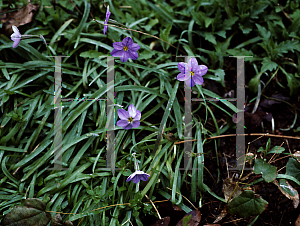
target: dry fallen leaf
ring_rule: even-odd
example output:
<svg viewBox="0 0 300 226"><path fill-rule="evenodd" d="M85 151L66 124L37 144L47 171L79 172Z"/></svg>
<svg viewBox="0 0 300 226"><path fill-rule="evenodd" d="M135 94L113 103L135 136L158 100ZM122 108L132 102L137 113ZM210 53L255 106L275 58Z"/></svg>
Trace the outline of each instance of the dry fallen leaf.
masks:
<svg viewBox="0 0 300 226"><path fill-rule="evenodd" d="M300 226L300 215L299 215L295 222L295 226Z"/></svg>
<svg viewBox="0 0 300 226"><path fill-rule="evenodd" d="M155 222L156 223L150 226L168 226L170 222L170 217L166 216L168 217L165 217Z"/></svg>
<svg viewBox="0 0 300 226"><path fill-rule="evenodd" d="M293 153L293 155L299 163L300 161L300 151L295 151L297 152Z"/></svg>
<svg viewBox="0 0 300 226"><path fill-rule="evenodd" d="M9 13L5 13L7 11L12 11L9 9L1 10L0 13L4 13L6 14L1 15L1 17L0 19L3 24L4 33L7 34L7 35L12 33L12 25L14 25L17 27L31 22L34 14L39 9L39 5L30 3L30 0L28 0L27 5L22 8L18 11L14 11Z"/></svg>
<svg viewBox="0 0 300 226"><path fill-rule="evenodd" d="M280 185L278 183L276 179L275 181L272 182L279 188L279 189L282 193L283 194L289 199L290 199L294 202L293 203L294 208L297 208L299 204L299 195L296 189L295 189L289 184L287 180L285 181L286 185L286 186L283 187L286 189L287 189L295 194L294 196L291 195L284 191Z"/></svg>
<svg viewBox="0 0 300 226"><path fill-rule="evenodd" d="M174 204L172 204L174 210L177 211L182 211L182 209L178 206Z"/></svg>
<svg viewBox="0 0 300 226"><path fill-rule="evenodd" d="M177 226L183 226L183 220L185 217L189 217L191 214L191 217L187 224L187 226L198 226L200 222L201 218L201 212L197 210L194 210L190 212L185 215L176 225Z"/></svg>
<svg viewBox="0 0 300 226"><path fill-rule="evenodd" d="M228 178L224 180L223 184L223 188L224 196L226 201L229 201L229 198L232 199L237 196L241 194L242 192L241 188L234 182L232 178Z"/></svg>
<svg viewBox="0 0 300 226"><path fill-rule="evenodd" d="M226 207L225 207L221 212L217 218L213 223L216 223L222 220L227 214Z"/></svg>

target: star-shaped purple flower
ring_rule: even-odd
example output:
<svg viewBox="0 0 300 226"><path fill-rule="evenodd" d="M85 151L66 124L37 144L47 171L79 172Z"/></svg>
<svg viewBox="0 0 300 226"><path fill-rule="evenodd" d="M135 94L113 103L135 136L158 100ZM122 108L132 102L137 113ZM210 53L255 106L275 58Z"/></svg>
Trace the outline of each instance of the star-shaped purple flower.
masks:
<svg viewBox="0 0 300 226"><path fill-rule="evenodd" d="M22 38L21 34L16 26L12 25L12 28L14 32L11 36L11 40L14 41L13 46L13 48L17 48L21 40L21 36Z"/></svg>
<svg viewBox="0 0 300 226"><path fill-rule="evenodd" d="M198 63L196 59L195 58L191 58L188 63L184 63L182 62L178 63L178 68L181 73L177 75L177 80L181 81L185 81L185 83L189 86L193 87L195 84L202 85L204 81L202 76L206 74L208 69L208 67L204 65L198 65ZM191 84L188 84L188 81L187 81L190 77L191 79Z"/></svg>
<svg viewBox="0 0 300 226"><path fill-rule="evenodd" d="M128 182L132 180L133 180L133 181L136 185L139 181L140 183L140 180L145 181L147 181L150 176L149 174L145 173L142 171L136 170L138 171L136 171L127 178L126 182Z"/></svg>
<svg viewBox="0 0 300 226"><path fill-rule="evenodd" d="M138 109L137 111L135 107L132 103L128 108L128 112L123 109L119 109L118 112L118 116L119 116L121 120L120 120L116 123L118 127L119 126L123 127L123 129L128 130L132 128L132 127L136 128L139 127L140 123L139 121L141 118L141 113Z"/></svg>
<svg viewBox="0 0 300 226"><path fill-rule="evenodd" d="M134 60L137 60L138 58L138 54L136 51L140 49L140 46L137 44L132 42L134 41L129 37L125 37L122 42L117 42L113 43L114 50L111 53L112 56L120 56L120 60L123 62L125 62L130 58Z"/></svg>
<svg viewBox="0 0 300 226"><path fill-rule="evenodd" d="M110 18L111 12L109 10L109 6L107 6L106 19L104 23L105 24L109 23L108 22L109 16ZM107 31L107 25L104 25L104 29L103 32L105 36L105 32Z"/></svg>

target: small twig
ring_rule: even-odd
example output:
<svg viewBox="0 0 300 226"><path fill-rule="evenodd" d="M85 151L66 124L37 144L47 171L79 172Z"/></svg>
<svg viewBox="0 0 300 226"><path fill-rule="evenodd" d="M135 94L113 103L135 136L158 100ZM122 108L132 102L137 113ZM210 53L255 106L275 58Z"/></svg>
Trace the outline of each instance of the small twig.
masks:
<svg viewBox="0 0 300 226"><path fill-rule="evenodd" d="M270 162L268 163L272 163L287 157L291 157L291 155L288 155L277 159Z"/></svg>
<svg viewBox="0 0 300 226"><path fill-rule="evenodd" d="M292 22L293 22L293 21L289 15L285 12L283 10L279 3L278 2L278 6L279 6L281 10L287 18L288 19Z"/></svg>
<svg viewBox="0 0 300 226"><path fill-rule="evenodd" d="M256 133L252 133L254 134L229 134L216 136L207 138L207 140L221 138L227 137L240 136L261 136L253 141L251 142L253 142L258 139L259 139L264 136L269 137L285 138L290 139L296 139L300 140L300 137L285 136L279 135L270 134L266 133L268 134ZM178 144L191 141L197 141L197 139L192 139L194 140L186 140L173 143L176 144L174 145ZM251 143L250 141L249 143Z"/></svg>
<svg viewBox="0 0 300 226"><path fill-rule="evenodd" d="M226 0L226 5L227 11L226 9L227 13L227 17L229 18L229 9L228 0Z"/></svg>
<svg viewBox="0 0 300 226"><path fill-rule="evenodd" d="M273 155L268 162L269 163L270 163L272 159L276 154L277 152L284 143L283 141L282 144L280 146Z"/></svg>
<svg viewBox="0 0 300 226"><path fill-rule="evenodd" d="M287 166L283 166L282 168L277 171L277 173L286 167Z"/></svg>
<svg viewBox="0 0 300 226"><path fill-rule="evenodd" d="M207 140L212 139L220 138L224 137L239 136L261 136L272 137L283 138L292 139L296 139L300 140L300 137L284 136L280 135L268 134L257 133L254 133L250 134L231 134L216 136L207 138Z"/></svg>
<svg viewBox="0 0 300 226"><path fill-rule="evenodd" d="M162 219L157 209L151 199L145 194L146 197L150 202L154 208L158 215L159 219Z"/></svg>
<svg viewBox="0 0 300 226"><path fill-rule="evenodd" d="M194 210L198 210L199 209L195 207L185 196L176 191L176 193L182 195L182 197L183 197L196 209ZM167 187L166 188L172 191L173 190Z"/></svg>
<svg viewBox="0 0 300 226"><path fill-rule="evenodd" d="M73 3L73 5L82 16L83 14L78 8L75 3L71 0L69 0L72 5Z"/></svg>

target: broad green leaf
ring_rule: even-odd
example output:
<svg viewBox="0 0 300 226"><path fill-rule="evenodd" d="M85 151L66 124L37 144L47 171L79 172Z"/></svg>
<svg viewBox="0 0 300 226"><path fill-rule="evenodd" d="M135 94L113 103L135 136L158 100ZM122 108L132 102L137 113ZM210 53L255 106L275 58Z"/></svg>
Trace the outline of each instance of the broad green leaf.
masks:
<svg viewBox="0 0 300 226"><path fill-rule="evenodd" d="M214 19L209 17L204 17L205 25L206 28L208 28L210 24L214 21Z"/></svg>
<svg viewBox="0 0 300 226"><path fill-rule="evenodd" d="M227 30L231 30L232 27L239 18L240 17L235 16L234 17L230 17L230 18L224 20L223 27L223 29Z"/></svg>
<svg viewBox="0 0 300 226"><path fill-rule="evenodd" d="M277 172L277 167L273 166L270 164L266 162L259 158L255 160L254 171L255 174L262 174L263 179L268 183L274 181L277 177L278 173Z"/></svg>
<svg viewBox="0 0 300 226"><path fill-rule="evenodd" d="M150 20L147 25L143 26L141 24L141 27L145 29L145 30L149 32L152 27L158 23L159 23L159 20L157 19L150 19Z"/></svg>
<svg viewBox="0 0 300 226"><path fill-rule="evenodd" d="M207 40L215 45L217 44L215 36L210 32L204 32L204 36L205 40Z"/></svg>
<svg viewBox="0 0 300 226"><path fill-rule="evenodd" d="M278 146L274 146L268 153L268 154L273 153L279 154L285 151L285 148Z"/></svg>
<svg viewBox="0 0 300 226"><path fill-rule="evenodd" d="M294 158L290 158L288 161L288 162L286 166L286 174L292 176L298 180L299 182L300 180L300 163L296 160Z"/></svg>
<svg viewBox="0 0 300 226"><path fill-rule="evenodd" d="M174 24L170 23L164 30L160 29L160 37L161 39L170 43L169 37L171 29L172 29L172 25ZM164 49L164 51L167 51L170 45L166 44L168 43L162 42L162 45Z"/></svg>
<svg viewBox="0 0 300 226"><path fill-rule="evenodd" d="M20 225L25 226L45 226L49 223L51 218L51 214L47 212L45 212L46 208L46 207L45 203L41 200L36 198L29 198L31 199L26 199L24 202L24 206L17 206L10 211L4 218L2 221L2 226L16 226Z"/></svg>
<svg viewBox="0 0 300 226"><path fill-rule="evenodd" d="M294 41L288 40L287 41L283 41L276 45L275 46L275 50L278 55L279 56L283 57L282 53L287 53L288 51L292 51L294 54L294 50L300 51L300 44L298 40L292 40Z"/></svg>
<svg viewBox="0 0 300 226"><path fill-rule="evenodd" d="M225 74L224 70L219 68L219 70L218 68L215 72L215 76L219 79L218 81L223 85L221 86L225 87L224 79L226 78L224 78Z"/></svg>
<svg viewBox="0 0 300 226"><path fill-rule="evenodd" d="M260 78L262 74L262 72L258 74L255 76L255 77L251 79L248 86L250 90L251 91L255 93L256 93L258 89L258 85L260 82Z"/></svg>
<svg viewBox="0 0 300 226"><path fill-rule="evenodd" d="M278 66L277 63L273 62L270 57L266 57L268 58L264 58L262 62L261 72L264 72L268 70L273 71Z"/></svg>
<svg viewBox="0 0 300 226"><path fill-rule="evenodd" d="M258 24L256 24L257 27L260 34L263 38L265 41L269 40L271 35L271 32L266 30L266 28Z"/></svg>
<svg viewBox="0 0 300 226"><path fill-rule="evenodd" d="M297 92L300 85L300 81L291 73L286 72L284 69L285 68L280 67L281 71L286 75L286 80L287 78L288 85L290 89L290 95L292 95L296 93Z"/></svg>
<svg viewBox="0 0 300 226"><path fill-rule="evenodd" d="M241 216L242 217L246 217L255 216L260 214L264 211L268 204L268 202L263 199L259 197L255 197L255 193L252 191L244 191L243 193L236 197L228 204L227 209L228 213L233 214L237 214Z"/></svg>

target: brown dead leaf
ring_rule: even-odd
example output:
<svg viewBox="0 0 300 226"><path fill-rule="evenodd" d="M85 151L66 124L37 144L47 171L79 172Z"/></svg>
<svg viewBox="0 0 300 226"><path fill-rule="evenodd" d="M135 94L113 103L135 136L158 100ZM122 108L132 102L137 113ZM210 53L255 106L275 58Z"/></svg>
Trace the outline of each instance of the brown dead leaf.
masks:
<svg viewBox="0 0 300 226"><path fill-rule="evenodd" d="M237 196L241 194L242 192L241 188L235 183L232 178L228 178L224 180L223 184L223 188L224 196L226 201L229 201L229 198L232 199ZM235 186L237 185L237 187Z"/></svg>
<svg viewBox="0 0 300 226"><path fill-rule="evenodd" d="M10 12L2 15L0 19L3 24L4 33L8 35L12 33L12 25L14 25L17 27L31 22L34 14L39 9L39 5L30 3L30 0L28 0L28 4L24 7L19 10L19 11ZM12 10L6 9L0 11L2 13L4 13Z"/></svg>
<svg viewBox="0 0 300 226"><path fill-rule="evenodd" d="M267 108L265 109L269 109L274 105L279 105L283 103L284 102L278 101L276 101L279 100L286 101L290 101L290 98L288 97L283 96L281 93L277 93L279 94L275 94L271 96L271 98L275 98L274 99L269 99L265 99L260 102L260 107ZM276 99L278 99L276 100L273 100Z"/></svg>
<svg viewBox="0 0 300 226"><path fill-rule="evenodd" d="M213 223L216 223L222 220L227 214L226 207L225 207L221 212L217 218Z"/></svg>
<svg viewBox="0 0 300 226"><path fill-rule="evenodd" d="M182 211L182 210L178 205L172 204L174 210L177 211Z"/></svg>
<svg viewBox="0 0 300 226"><path fill-rule="evenodd" d="M278 187L278 188L282 193L283 194L289 199L290 199L294 202L293 203L294 208L297 208L299 204L299 195L296 189L295 189L291 186L287 180L285 182L287 186L284 188L286 188L293 192L294 193L296 194L293 196L284 191L280 185L278 183L276 179L275 181L272 182Z"/></svg>
<svg viewBox="0 0 300 226"><path fill-rule="evenodd" d="M156 223L150 226L168 226L170 222L170 217L166 216L168 217L165 217L155 222Z"/></svg>
<svg viewBox="0 0 300 226"><path fill-rule="evenodd" d="M187 226L198 226L200 222L201 218L201 212L197 210L194 210L190 212L185 215L176 225L177 226L183 226L183 221L184 217L187 217L191 215L191 219L188 221Z"/></svg>
<svg viewBox="0 0 300 226"><path fill-rule="evenodd" d="M300 215L299 215L295 222L295 226L300 226Z"/></svg>
<svg viewBox="0 0 300 226"><path fill-rule="evenodd" d="M205 226L222 226L219 224L205 224L207 225L202 225Z"/></svg>
<svg viewBox="0 0 300 226"><path fill-rule="evenodd" d="M300 164L300 151L295 151L297 152L293 153L293 155Z"/></svg>

